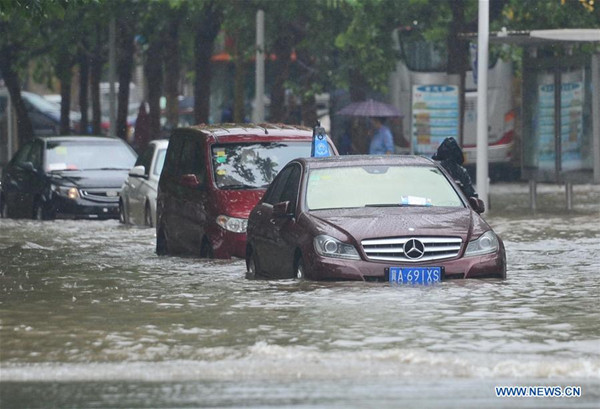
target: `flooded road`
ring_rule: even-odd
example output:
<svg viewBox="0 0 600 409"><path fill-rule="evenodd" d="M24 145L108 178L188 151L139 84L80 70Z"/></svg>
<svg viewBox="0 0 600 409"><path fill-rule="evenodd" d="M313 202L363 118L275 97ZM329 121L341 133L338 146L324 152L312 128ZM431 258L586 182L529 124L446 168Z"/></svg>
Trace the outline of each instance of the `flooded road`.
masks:
<svg viewBox="0 0 600 409"><path fill-rule="evenodd" d="M402 287L378 283L346 282L249 281L244 278L244 261L212 261L154 255L154 230L122 226L116 221L54 221L0 220L0 408L39 407L308 407L312 408L415 407L479 408L484 407L598 407L600 400L600 186L575 186L574 211L564 214L564 191L554 186L539 188L538 213L529 213L527 186L492 185L492 211L485 217L505 242L508 261L508 280L451 281L430 287ZM581 398L496 398L494 386L582 386Z"/></svg>

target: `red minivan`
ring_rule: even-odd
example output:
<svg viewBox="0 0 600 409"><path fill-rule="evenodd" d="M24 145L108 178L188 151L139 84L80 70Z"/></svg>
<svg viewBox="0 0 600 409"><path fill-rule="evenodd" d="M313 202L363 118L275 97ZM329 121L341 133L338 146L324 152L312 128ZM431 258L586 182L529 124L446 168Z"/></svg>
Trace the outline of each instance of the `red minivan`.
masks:
<svg viewBox="0 0 600 409"><path fill-rule="evenodd" d="M310 128L277 124L220 124L180 128L173 131L159 182L157 202L156 251L158 255L173 254L190 255L211 258L245 257L247 220L251 211L261 198L276 175L289 161L301 157L310 157L311 152L312 132ZM330 155L338 155L337 150L328 138Z"/></svg>

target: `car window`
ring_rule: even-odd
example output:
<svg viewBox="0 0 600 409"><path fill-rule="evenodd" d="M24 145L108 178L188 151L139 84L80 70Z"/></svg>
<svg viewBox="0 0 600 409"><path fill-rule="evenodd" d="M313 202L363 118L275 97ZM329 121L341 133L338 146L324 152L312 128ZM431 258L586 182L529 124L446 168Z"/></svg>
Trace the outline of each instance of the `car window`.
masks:
<svg viewBox="0 0 600 409"><path fill-rule="evenodd" d="M2 95L0 95L0 117L2 117L3 116L5 111L6 111L6 107L8 102L8 98Z"/></svg>
<svg viewBox="0 0 600 409"><path fill-rule="evenodd" d="M14 163L17 164L21 164L26 162L29 160L29 156L33 145L34 144L30 142L25 145L15 154Z"/></svg>
<svg viewBox="0 0 600 409"><path fill-rule="evenodd" d="M438 168L426 166L364 166L314 169L309 174L306 197L309 210L345 208L371 206L441 206L460 207L464 206L459 196L450 183Z"/></svg>
<svg viewBox="0 0 600 409"><path fill-rule="evenodd" d="M280 170L292 160L301 157L310 157L311 145L308 141L306 142L234 143L212 145L212 157L214 177L217 187L221 189L245 188L266 188L273 180Z"/></svg>
<svg viewBox="0 0 600 409"><path fill-rule="evenodd" d="M136 157L132 150L125 144L119 140L111 141L83 140L71 140L67 141L48 141L46 148L46 171L108 169L116 169L129 170L135 163Z"/></svg>
<svg viewBox="0 0 600 409"><path fill-rule="evenodd" d="M144 166L146 175L149 174L151 162L154 152L155 147L154 146L150 146L139 156L135 164L135 166Z"/></svg>
<svg viewBox="0 0 600 409"><path fill-rule="evenodd" d="M301 169L299 165L294 164L291 168L291 171L286 183L281 193L281 197L279 198L279 202L283 202L288 201L291 203L291 211L295 212L299 183L300 183Z"/></svg>
<svg viewBox="0 0 600 409"><path fill-rule="evenodd" d="M35 142L34 143L29 153L27 161L31 162L33 165L35 169L41 169L42 165L43 155L43 143L39 140Z"/></svg>
<svg viewBox="0 0 600 409"><path fill-rule="evenodd" d="M205 179L205 163L203 159L202 145L201 141L198 137L190 136L185 138L181 158L181 174L194 174L202 184Z"/></svg>
<svg viewBox="0 0 600 409"><path fill-rule="evenodd" d="M288 167L281 171L281 172L275 179L268 189L265 195L263 202L273 205L280 202L281 196L284 189L291 173L293 169L292 167Z"/></svg>
<svg viewBox="0 0 600 409"><path fill-rule="evenodd" d="M165 172L172 175L176 176L182 174L180 170L181 154L184 140L183 137L176 137L169 142L169 146L167 151L167 155L165 161Z"/></svg>
<svg viewBox="0 0 600 409"><path fill-rule="evenodd" d="M153 172L156 175L160 175L164 166L167 149L160 149L156 154L155 164Z"/></svg>

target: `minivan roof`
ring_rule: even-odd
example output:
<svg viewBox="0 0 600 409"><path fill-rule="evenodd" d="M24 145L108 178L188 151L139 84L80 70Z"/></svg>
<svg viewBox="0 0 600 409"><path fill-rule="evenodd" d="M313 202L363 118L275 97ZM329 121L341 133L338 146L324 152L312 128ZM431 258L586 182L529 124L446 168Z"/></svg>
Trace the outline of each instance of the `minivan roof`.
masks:
<svg viewBox="0 0 600 409"><path fill-rule="evenodd" d="M244 137L272 140L287 140L292 139L307 140L311 140L312 136L312 131L310 128L298 125L273 124L269 123L261 124L235 124L198 125L186 128L178 128L173 133L174 137L178 133L192 130L214 138L216 142L225 142L240 138L245 139Z"/></svg>

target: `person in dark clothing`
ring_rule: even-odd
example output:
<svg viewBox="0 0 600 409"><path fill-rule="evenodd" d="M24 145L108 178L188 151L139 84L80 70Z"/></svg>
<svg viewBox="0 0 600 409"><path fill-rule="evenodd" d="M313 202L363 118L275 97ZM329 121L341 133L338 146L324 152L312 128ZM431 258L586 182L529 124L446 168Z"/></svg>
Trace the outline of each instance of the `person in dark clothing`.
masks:
<svg viewBox="0 0 600 409"><path fill-rule="evenodd" d="M462 165L464 162L464 156L462 151L457 142L453 137L449 137L442 142L438 148L437 152L433 155L432 159L438 161L451 176L459 186L467 198L472 197L479 197L474 188L470 177L466 169Z"/></svg>

